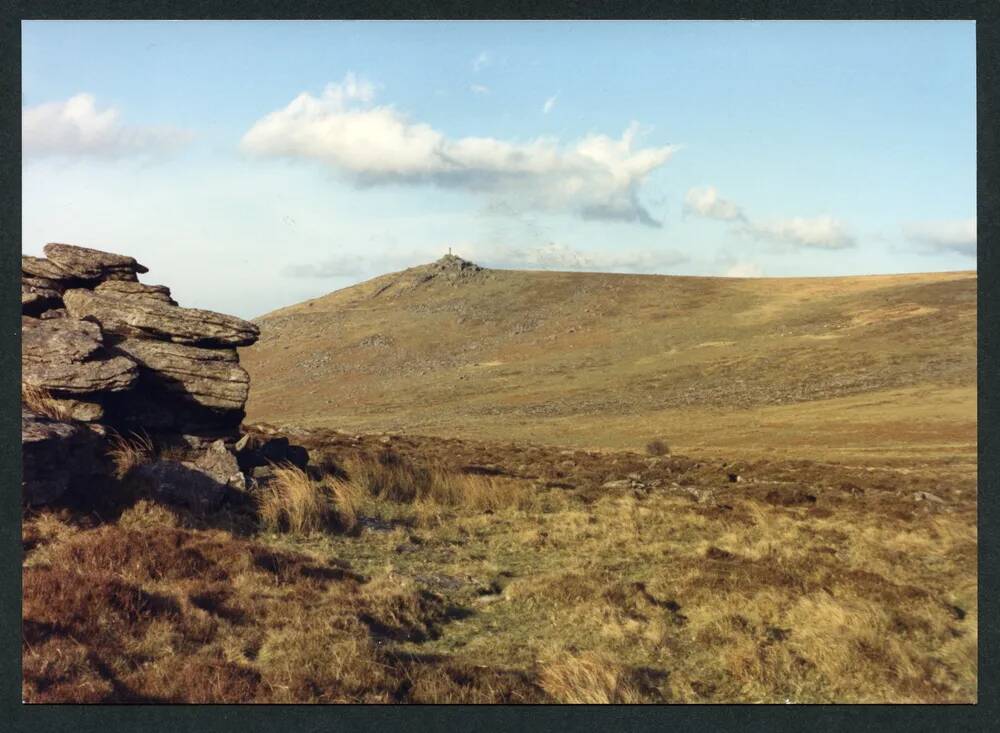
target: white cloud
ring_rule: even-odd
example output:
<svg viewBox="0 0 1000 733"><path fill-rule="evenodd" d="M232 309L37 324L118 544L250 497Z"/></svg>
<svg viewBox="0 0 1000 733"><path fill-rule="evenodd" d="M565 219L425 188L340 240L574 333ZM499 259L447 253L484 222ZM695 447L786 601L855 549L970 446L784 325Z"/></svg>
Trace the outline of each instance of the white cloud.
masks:
<svg viewBox="0 0 1000 733"><path fill-rule="evenodd" d="M491 58L489 54L485 51L483 51L472 61L472 67L475 72L478 72L490 64Z"/></svg>
<svg viewBox="0 0 1000 733"><path fill-rule="evenodd" d="M619 139L593 133L567 146L552 138L538 138L525 142L511 142L489 137L452 138L424 123L412 121L390 105L374 105L372 86L351 76L341 84L330 84L319 97L303 92L288 105L258 120L243 137L241 147L251 154L318 161L345 175L359 185L398 184L431 184L443 187L488 193L521 201L523 205L542 209L570 211L583 218L629 221L654 226L660 225L639 201L639 191L647 176L670 160L676 146L636 148L638 125L634 122Z"/></svg>
<svg viewBox="0 0 1000 733"><path fill-rule="evenodd" d="M938 220L911 222L903 224L903 231L906 238L912 242L921 246L925 251L936 252L953 252L972 257L976 257L977 247L977 218L961 220Z"/></svg>
<svg viewBox="0 0 1000 733"><path fill-rule="evenodd" d="M555 105L557 100L558 94L556 94L546 99L546 100L543 106L543 114L547 114L553 109Z"/></svg>
<svg viewBox="0 0 1000 733"><path fill-rule="evenodd" d="M322 279L344 277L355 277L361 275L369 269L370 263L359 255L345 255L341 254L329 257L319 261L287 265L281 273L292 278L315 278Z"/></svg>
<svg viewBox="0 0 1000 733"><path fill-rule="evenodd" d="M26 108L22 111L22 147L26 156L60 155L114 157L170 151L188 142L192 136L189 132L168 127L145 127L123 125L117 108L109 107L99 110L94 95L81 92L62 102L50 102Z"/></svg>
<svg viewBox="0 0 1000 733"><path fill-rule="evenodd" d="M586 251L550 241L539 246L526 247L465 244L455 247L455 252L484 266L518 269L532 269L574 271L636 272L661 272L688 260L684 254L673 250L662 250L636 249L613 251Z"/></svg>
<svg viewBox="0 0 1000 733"><path fill-rule="evenodd" d="M794 217L764 221L751 220L740 206L720 196L714 186L691 188L685 196L684 203L685 212L708 218L730 222L736 226L735 231L759 240L765 240L793 246L823 249L842 249L855 246L856 241L842 222L828 215L824 215L813 218Z"/></svg>
<svg viewBox="0 0 1000 733"><path fill-rule="evenodd" d="M853 247L856 242L854 237L846 231L844 224L831 216L825 215L813 218L805 218L799 217L762 222L750 222L741 230L753 237L799 247L807 247L821 249L843 249Z"/></svg>
<svg viewBox="0 0 1000 733"><path fill-rule="evenodd" d="M474 84L470 86L470 90L474 93L480 95L488 94L490 91L489 87L479 84Z"/></svg>
<svg viewBox="0 0 1000 733"><path fill-rule="evenodd" d="M692 188L686 194L684 200L685 211L705 217L728 221L745 220L746 218L741 208L734 203L719 196L715 187L710 186Z"/></svg>
<svg viewBox="0 0 1000 733"><path fill-rule="evenodd" d="M764 276L761 268L758 264L750 262L737 262L727 268L723 273L723 277L742 278L756 278Z"/></svg>

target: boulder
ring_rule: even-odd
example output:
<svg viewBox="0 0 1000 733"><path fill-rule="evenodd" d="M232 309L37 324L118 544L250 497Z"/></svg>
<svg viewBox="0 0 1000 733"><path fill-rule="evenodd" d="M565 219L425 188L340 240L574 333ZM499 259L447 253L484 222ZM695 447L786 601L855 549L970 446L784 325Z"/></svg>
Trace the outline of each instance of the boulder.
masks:
<svg viewBox="0 0 1000 733"><path fill-rule="evenodd" d="M103 457L103 442L99 435L78 423L54 420L22 409L22 456L23 466L22 489L22 501L30 506L49 503L59 498L73 485L91 481L104 474L106 469Z"/></svg>
<svg viewBox="0 0 1000 733"><path fill-rule="evenodd" d="M246 483L244 475L241 471L235 456L229 451L223 440L216 440L194 462L197 467L206 472L218 481L237 491L246 491Z"/></svg>
<svg viewBox="0 0 1000 733"><path fill-rule="evenodd" d="M168 342L126 338L115 344L114 349L139 364L143 386L156 387L202 406L222 410L241 410L247 400L249 389L249 375L239 364L236 349L209 349Z"/></svg>
<svg viewBox="0 0 1000 733"><path fill-rule="evenodd" d="M73 420L84 422L95 422L101 419L104 415L104 407L96 397L91 400L80 400L68 398L61 398L56 400L60 406L64 409Z"/></svg>
<svg viewBox="0 0 1000 733"><path fill-rule="evenodd" d="M169 503L181 504L200 511L209 511L218 507L224 499L227 488L226 484L219 481L208 472L191 462L183 461L158 460L138 467L135 472L137 478L147 483L155 496Z"/></svg>
<svg viewBox="0 0 1000 733"><path fill-rule="evenodd" d="M249 473L256 467L285 463L290 463L304 470L308 464L309 458L308 450L302 446L291 445L287 437L264 438L260 436L252 436L248 433L236 444L235 448L238 461L242 470Z"/></svg>
<svg viewBox="0 0 1000 733"><path fill-rule="evenodd" d="M138 376L138 366L126 356L112 356L103 348L100 328L93 323L64 318L46 320L22 317L22 382L54 392L75 395L120 391L132 387Z"/></svg>
<svg viewBox="0 0 1000 733"><path fill-rule="evenodd" d="M63 302L72 317L93 319L99 323L104 332L128 336L142 335L147 338L161 339L188 345L225 347L244 346L255 343L259 336L259 328L254 324L235 317L206 310L182 308L146 298L136 298L118 293L105 292L100 294L84 289L70 289L63 294Z"/></svg>
<svg viewBox="0 0 1000 733"><path fill-rule="evenodd" d="M161 285L148 285L143 283L120 280L107 280L98 284L94 289L95 293L117 295L134 298L144 298L176 306L177 302L171 298L170 289Z"/></svg>
<svg viewBox="0 0 1000 733"><path fill-rule="evenodd" d="M129 280L136 280L136 273L144 273L149 271L131 257L79 246L57 243L48 243L43 249L48 260L64 273L63 279L98 280L110 279Z"/></svg>

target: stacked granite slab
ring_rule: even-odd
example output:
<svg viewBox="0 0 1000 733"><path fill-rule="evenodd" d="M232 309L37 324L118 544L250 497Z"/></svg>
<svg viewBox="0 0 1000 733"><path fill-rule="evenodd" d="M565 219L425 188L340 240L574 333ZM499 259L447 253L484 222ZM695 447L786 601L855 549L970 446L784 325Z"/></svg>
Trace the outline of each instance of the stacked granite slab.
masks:
<svg viewBox="0 0 1000 733"><path fill-rule="evenodd" d="M260 334L256 325L238 318L210 311L179 307L165 286L139 283L138 275L149 271L132 257L72 245L51 243L44 247L45 258L22 256L22 383L45 390L77 420L99 422L123 432L172 433L236 438L249 390L249 376L239 363L236 347L253 344Z"/></svg>

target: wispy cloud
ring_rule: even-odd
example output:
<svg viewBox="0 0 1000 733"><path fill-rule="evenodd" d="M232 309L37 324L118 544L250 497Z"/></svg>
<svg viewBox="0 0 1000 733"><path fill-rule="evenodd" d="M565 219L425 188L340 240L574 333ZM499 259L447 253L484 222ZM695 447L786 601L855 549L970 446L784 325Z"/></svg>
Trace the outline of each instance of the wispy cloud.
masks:
<svg viewBox="0 0 1000 733"><path fill-rule="evenodd" d="M474 93L480 95L484 95L489 93L490 91L489 87L479 84L472 84L469 89Z"/></svg>
<svg viewBox="0 0 1000 733"><path fill-rule="evenodd" d="M478 72L480 71L491 63L491 57L486 51L482 51L472 62L473 71Z"/></svg>
<svg viewBox="0 0 1000 733"><path fill-rule="evenodd" d="M119 110L113 107L98 109L95 96L81 92L65 101L45 103L22 110L22 145L25 156L47 156L51 155L74 156L118 157L169 152L189 142L193 136L190 132L166 126L152 127L123 125Z"/></svg>
<svg viewBox="0 0 1000 733"><path fill-rule="evenodd" d="M844 224L831 216L824 215L813 218L798 217L760 222L750 222L739 230L755 238L786 244L796 247L804 247L833 250L850 248L856 245L856 238L847 232Z"/></svg>
<svg viewBox="0 0 1000 733"><path fill-rule="evenodd" d="M961 220L929 220L904 223L902 227L904 235L910 242L917 245L925 252L952 252L975 258L977 251L977 218Z"/></svg>
<svg viewBox="0 0 1000 733"><path fill-rule="evenodd" d="M341 277L356 277L368 271L371 264L359 255L335 255L319 261L295 264L289 265L282 270L282 274L296 278L310 278L325 279Z"/></svg>
<svg viewBox="0 0 1000 733"><path fill-rule="evenodd" d="M691 188L685 196L685 212L712 219L729 222L736 232L760 240L769 241L798 248L802 247L820 249L845 249L856 245L856 238L848 232L844 223L828 214L812 218L796 217L775 219L763 221L751 219L741 206L720 196L714 186Z"/></svg>
<svg viewBox="0 0 1000 733"><path fill-rule="evenodd" d="M736 262L725 269L723 273L723 277L742 278L756 278L764 276L762 269L758 264L751 262Z"/></svg>
<svg viewBox="0 0 1000 733"><path fill-rule="evenodd" d="M425 184L497 195L533 208L569 211L585 219L615 220L660 226L639 200L640 189L649 174L666 164L677 148L673 145L637 148L638 124L633 122L619 139L592 134L567 145L554 138L541 137L527 142L511 142L489 137L450 138L427 124L413 121L391 105L375 105L373 86L349 74L343 83L328 85L319 97L303 92L286 106L258 120L242 138L242 148L252 154L322 162L362 187L390 183L417 185Z"/></svg>
<svg viewBox="0 0 1000 733"><path fill-rule="evenodd" d="M546 100L543 106L543 114L548 114L554 107L557 101L558 94L556 94L546 99Z"/></svg>
<svg viewBox="0 0 1000 733"><path fill-rule="evenodd" d="M715 186L706 186L691 188L686 194L684 200L684 211L705 217L727 221L745 221L746 217L741 208L734 203L719 196Z"/></svg>
<svg viewBox="0 0 1000 733"><path fill-rule="evenodd" d="M688 260L686 255L675 250L663 249L629 249L613 251L585 251L560 243L550 241L541 245L528 247L467 244L456 248L457 252L483 265L502 268L577 271L631 272L663 272Z"/></svg>

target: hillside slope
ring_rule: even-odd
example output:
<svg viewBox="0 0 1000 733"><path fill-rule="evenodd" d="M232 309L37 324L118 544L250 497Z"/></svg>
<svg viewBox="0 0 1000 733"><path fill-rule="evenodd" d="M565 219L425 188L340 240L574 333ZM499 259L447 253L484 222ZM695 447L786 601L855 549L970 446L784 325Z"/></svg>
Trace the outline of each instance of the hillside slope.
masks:
<svg viewBox="0 0 1000 733"><path fill-rule="evenodd" d="M650 438L661 437L680 450L733 456L775 453L846 461L919 457L974 461L976 442L976 273L966 272L835 278L743 279L481 269L454 256L384 276L260 317L261 341L240 353L252 380L247 419L282 424L538 442L594 448L641 448Z"/></svg>

